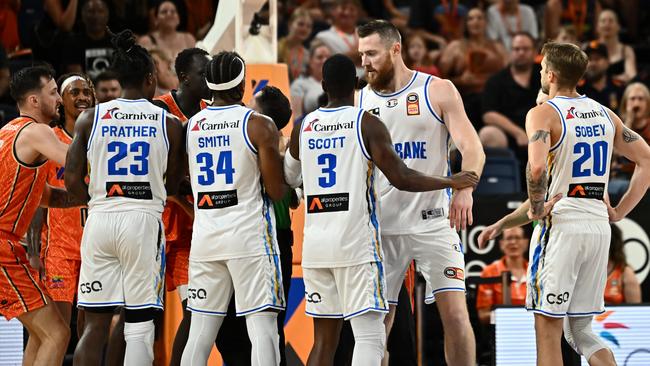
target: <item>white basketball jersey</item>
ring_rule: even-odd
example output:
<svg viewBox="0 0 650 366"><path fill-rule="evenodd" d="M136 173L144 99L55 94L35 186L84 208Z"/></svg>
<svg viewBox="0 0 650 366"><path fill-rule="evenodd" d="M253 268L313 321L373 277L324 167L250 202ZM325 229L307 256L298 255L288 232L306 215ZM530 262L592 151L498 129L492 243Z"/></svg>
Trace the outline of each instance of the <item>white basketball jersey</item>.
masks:
<svg viewBox="0 0 650 366"><path fill-rule="evenodd" d="M548 159L548 199L560 193L564 196L555 205L551 214L557 217L564 216L572 219L583 218L608 218L606 206L603 201L603 197L607 190L615 130L614 125L605 109L597 102L585 96L574 98L558 96L546 102L556 110L559 115L562 125L562 135L559 141L551 147Z"/></svg>
<svg viewBox="0 0 650 366"><path fill-rule="evenodd" d="M414 72L412 79L403 89L391 94L381 94L371 89L370 84L360 91L358 103L360 107L380 118L388 128L397 153L409 168L431 175L446 176L450 175L449 161L449 150L450 140L448 131L443 121L431 107L427 93L428 85L435 77L424 73ZM447 218L451 193L449 189L418 193L401 191L391 185L383 174L378 173L378 187L381 197L382 212L380 217L382 233L390 235L408 234L430 231L433 225L432 220Z"/></svg>
<svg viewBox="0 0 650 366"><path fill-rule="evenodd" d="M264 255L278 255L275 229L275 219L272 203L263 190L257 153L248 136L248 121L253 110L237 105L216 107L208 107L191 118L187 125L187 147L195 213L190 258L194 261L210 261Z"/></svg>
<svg viewBox="0 0 650 366"><path fill-rule="evenodd" d="M158 216L162 213L166 198L164 179L167 169L169 146L166 128L166 112L145 99L131 100L119 98L99 105L95 109L94 123L88 142L87 158L89 165L89 212L97 211L110 212L135 210L154 213Z"/></svg>
<svg viewBox="0 0 650 366"><path fill-rule="evenodd" d="M377 218L378 198L375 189L375 168L363 143L360 126L363 110L351 106L330 109L321 108L307 115L302 122L300 138L300 158L302 170L305 200L305 221L302 260L302 266L308 268L325 268L349 266L365 263L381 261L383 257L379 236L379 223Z"/></svg>

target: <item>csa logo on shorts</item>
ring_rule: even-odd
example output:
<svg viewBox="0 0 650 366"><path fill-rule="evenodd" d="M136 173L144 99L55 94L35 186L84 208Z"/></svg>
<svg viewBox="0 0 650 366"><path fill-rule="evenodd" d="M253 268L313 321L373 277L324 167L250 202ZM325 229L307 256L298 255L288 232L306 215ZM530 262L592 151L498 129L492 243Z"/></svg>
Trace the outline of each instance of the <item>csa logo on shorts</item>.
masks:
<svg viewBox="0 0 650 366"><path fill-rule="evenodd" d="M414 115L418 115L420 114L419 103L419 98L417 93L409 93L406 98L407 102L407 115L411 116Z"/></svg>
<svg viewBox="0 0 650 366"><path fill-rule="evenodd" d="M444 274L447 278L460 280L463 281L465 277L464 274L464 270L460 268L456 267L446 267L444 270Z"/></svg>
<svg viewBox="0 0 650 366"><path fill-rule="evenodd" d="M318 303L322 302L322 298L320 294L317 292L309 293L305 291L305 297L307 302L312 303Z"/></svg>

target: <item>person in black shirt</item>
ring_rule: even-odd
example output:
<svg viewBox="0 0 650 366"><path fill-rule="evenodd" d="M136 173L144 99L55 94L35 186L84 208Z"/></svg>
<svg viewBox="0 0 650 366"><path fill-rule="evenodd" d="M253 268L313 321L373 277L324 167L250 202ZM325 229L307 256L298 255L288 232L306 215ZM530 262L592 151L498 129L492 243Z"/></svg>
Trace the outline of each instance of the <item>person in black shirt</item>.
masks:
<svg viewBox="0 0 650 366"><path fill-rule="evenodd" d="M583 50L589 57L589 62L584 77L578 84L577 90L580 94L584 94L588 97L615 111L618 109L621 100L625 85L620 81L611 77L607 72L610 65L609 61L607 48L604 44L597 41L592 41L585 46Z"/></svg>

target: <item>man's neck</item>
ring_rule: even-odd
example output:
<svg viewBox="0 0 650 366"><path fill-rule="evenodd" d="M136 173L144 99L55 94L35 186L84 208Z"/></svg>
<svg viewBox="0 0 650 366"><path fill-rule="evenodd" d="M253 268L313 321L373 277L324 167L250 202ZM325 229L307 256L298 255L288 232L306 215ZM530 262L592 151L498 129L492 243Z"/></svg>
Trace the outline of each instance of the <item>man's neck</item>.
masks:
<svg viewBox="0 0 650 366"><path fill-rule="evenodd" d="M551 99L557 96L560 96L572 98L578 97L581 95L576 91L575 87L571 88L559 88L554 84L552 84L549 91L549 98Z"/></svg>
<svg viewBox="0 0 650 366"><path fill-rule="evenodd" d="M133 100L142 99L146 99L143 92L141 90L130 88L126 89L123 89L122 93L121 98L126 99Z"/></svg>
<svg viewBox="0 0 650 366"><path fill-rule="evenodd" d="M68 135L73 136L74 136L74 128L76 120L76 117L66 115L65 118L65 122L63 128Z"/></svg>
<svg viewBox="0 0 650 366"><path fill-rule="evenodd" d="M521 75L529 74L532 72L533 66L532 64L528 65L516 66L512 64L511 63L510 69L512 74L514 75L518 75L523 76Z"/></svg>
<svg viewBox="0 0 650 366"><path fill-rule="evenodd" d="M19 108L19 110L20 116L32 118L31 119L38 123L44 123L49 124L51 121L42 114L39 109L23 108Z"/></svg>
<svg viewBox="0 0 650 366"><path fill-rule="evenodd" d="M88 38L94 41L97 41L105 38L106 36L106 31L104 30L96 32L91 32L87 31L86 34Z"/></svg>
<svg viewBox="0 0 650 366"><path fill-rule="evenodd" d="M607 85L607 76L605 75L604 75L596 80L590 82L591 86L599 92L605 89Z"/></svg>
<svg viewBox="0 0 650 366"><path fill-rule="evenodd" d="M522 257L520 256L514 257L506 256L505 259L506 268L512 272L512 270L517 270L522 269L524 265L524 261Z"/></svg>
<svg viewBox="0 0 650 366"><path fill-rule="evenodd" d="M222 106L239 105L243 105L242 101L241 100L237 101L225 99L223 99L219 97L213 97L212 101L211 106L216 107Z"/></svg>
<svg viewBox="0 0 650 366"><path fill-rule="evenodd" d="M177 104L185 116L190 117L199 112L200 110L200 98L196 98L182 88L179 88L176 92L172 92L172 96L173 96Z"/></svg>
<svg viewBox="0 0 650 366"><path fill-rule="evenodd" d="M346 106L353 106L354 104L354 96L353 94L346 98L338 98L329 100L328 104L324 107L329 108L336 108Z"/></svg>
<svg viewBox="0 0 650 366"><path fill-rule="evenodd" d="M386 94L393 93L403 88L410 82L414 75L415 71L411 70L407 67L402 63L394 66L394 75L392 79L385 87L381 89L375 91Z"/></svg>

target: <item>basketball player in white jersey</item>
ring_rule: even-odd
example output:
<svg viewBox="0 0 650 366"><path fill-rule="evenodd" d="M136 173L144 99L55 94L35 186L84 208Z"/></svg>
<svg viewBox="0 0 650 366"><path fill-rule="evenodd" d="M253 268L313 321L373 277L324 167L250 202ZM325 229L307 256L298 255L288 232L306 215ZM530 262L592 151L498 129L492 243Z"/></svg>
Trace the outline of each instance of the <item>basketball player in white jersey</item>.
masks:
<svg viewBox="0 0 650 366"><path fill-rule="evenodd" d="M395 151L408 167L433 175L449 175L449 148L452 140L462 155L462 170L481 174L485 158L477 133L465 113L459 93L451 82L408 69L401 56L402 46L398 29L386 21L376 20L359 27L359 51L369 84L357 94L357 105L375 115L386 124L393 140ZM392 311L386 319L387 331L391 328L400 287L409 263L415 259L417 269L427 281L425 302L430 303L436 301L443 322L446 360L452 365L475 365L475 342L466 306L465 291L463 246L456 231L472 224L472 188L416 193L399 191L380 174L378 180L382 209L380 217L385 251L387 295Z"/></svg>
<svg viewBox="0 0 650 366"><path fill-rule="evenodd" d="M81 267L78 291L78 306L85 310L85 324L82 336L75 350L74 365L100 365L115 306L125 307L124 335L126 342L125 365L151 365L153 360L154 318L156 311L163 308L165 245L161 217L166 197L175 193L183 175L182 128L179 120L148 101L155 94L156 80L154 63L147 51L138 45L130 29L113 36L112 41L116 49L112 65L118 73L123 90L122 97L99 105L82 113L75 124L75 135L68 152L65 169L65 185L69 192L88 201L89 212L82 238L81 251ZM89 183L84 182L89 173Z"/></svg>
<svg viewBox="0 0 650 366"><path fill-rule="evenodd" d="M550 100L530 110L527 116L526 128L529 139L529 160L527 168L528 199L521 207L486 229L479 237L480 245L499 235L503 229L525 224L533 220L540 220L531 239L526 308L535 313L535 323L538 365L562 365L560 342L563 330L567 341L592 365L615 365L614 357L603 341L591 329L592 315L604 313L604 290L606 285L608 253L611 233L609 221L615 222L626 216L644 196L650 181L650 148L640 136L626 127L613 112L587 97L576 92L576 85L584 73L588 60L587 55L572 44L549 43L544 46L541 75L542 90L549 95ZM606 195L608 183L611 157L613 150L634 162L636 166L628 189L616 208L609 206Z"/></svg>
<svg viewBox="0 0 650 366"><path fill-rule="evenodd" d="M242 106L245 82L245 63L237 53L224 51L216 55L206 66L206 82L212 92L213 104L194 116L186 124L188 162L194 200L195 214L189 264L188 308L192 313L188 340L181 359L181 365L206 365L209 355L226 313L234 290L237 316L245 316L251 346L251 365L277 365L280 361L276 312L285 308L280 262L275 230L275 218L271 200L280 200L288 190L282 174L282 162L278 149L279 133L271 119Z"/></svg>
<svg viewBox="0 0 650 366"><path fill-rule="evenodd" d="M298 185L297 173L301 171L306 201L306 210L302 261L307 315L314 317L314 331L315 343L308 360L308 365L332 365L343 319L350 320L355 339L352 365L380 365L384 353L386 336L383 319L389 308L385 295L385 284L378 212L379 199L375 186L375 165L396 188L411 191L428 191L440 189L473 187L479 180L475 172L463 172L452 177L426 175L408 168L393 150L390 135L384 124L376 117L354 106L355 66L349 58L339 54L328 59L323 66L323 88L328 96L329 104L308 115L293 129L289 154L285 155L285 174L292 185Z"/></svg>

